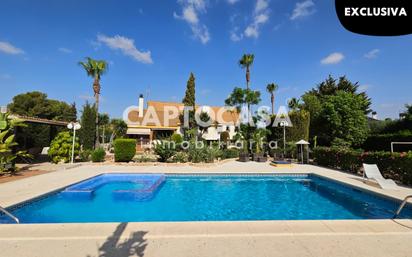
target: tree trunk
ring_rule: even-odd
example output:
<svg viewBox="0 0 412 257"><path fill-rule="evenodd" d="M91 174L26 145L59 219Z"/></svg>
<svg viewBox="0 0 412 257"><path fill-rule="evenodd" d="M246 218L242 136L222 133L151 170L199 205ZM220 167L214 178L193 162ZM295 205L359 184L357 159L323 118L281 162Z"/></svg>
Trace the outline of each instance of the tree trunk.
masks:
<svg viewBox="0 0 412 257"><path fill-rule="evenodd" d="M95 143L95 149L97 149L98 148L100 144L99 139L99 125L98 127L99 119L99 103L100 87L99 80L97 79L95 79L93 86L95 97L95 107L96 115L95 124L96 128Z"/></svg>
<svg viewBox="0 0 412 257"><path fill-rule="evenodd" d="M250 73L249 66L247 66L246 69L246 77L247 89L249 90L250 77ZM247 103L247 121L249 125L250 122L250 107L251 109L250 103Z"/></svg>
<svg viewBox="0 0 412 257"><path fill-rule="evenodd" d="M249 89L250 77L250 72L249 67L246 67L246 75L247 89Z"/></svg>
<svg viewBox="0 0 412 257"><path fill-rule="evenodd" d="M105 124L102 129L102 143L105 144Z"/></svg>
<svg viewBox="0 0 412 257"><path fill-rule="evenodd" d="M275 94L271 93L271 97L272 111L272 117L274 114L274 102L275 98L274 100L274 95Z"/></svg>

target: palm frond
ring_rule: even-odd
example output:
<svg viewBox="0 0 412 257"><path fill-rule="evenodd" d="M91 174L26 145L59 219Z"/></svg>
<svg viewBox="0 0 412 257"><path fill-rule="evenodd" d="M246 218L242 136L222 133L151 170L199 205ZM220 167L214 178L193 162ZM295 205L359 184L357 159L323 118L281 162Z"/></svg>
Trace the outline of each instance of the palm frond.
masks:
<svg viewBox="0 0 412 257"><path fill-rule="evenodd" d="M253 63L254 59L254 55L252 54L244 54L240 60L239 59L239 64L242 68L246 68L251 66Z"/></svg>

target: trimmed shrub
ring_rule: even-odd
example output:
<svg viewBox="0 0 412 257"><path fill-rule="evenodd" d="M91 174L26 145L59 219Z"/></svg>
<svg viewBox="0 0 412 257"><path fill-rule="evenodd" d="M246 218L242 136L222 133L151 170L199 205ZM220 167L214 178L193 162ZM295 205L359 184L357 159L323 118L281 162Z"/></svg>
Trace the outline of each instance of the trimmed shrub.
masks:
<svg viewBox="0 0 412 257"><path fill-rule="evenodd" d="M412 185L412 152L406 153L374 152L363 152L359 150L348 149L344 150L324 147L318 147L313 150L314 159L316 163L322 166L349 171L349 172L361 174L362 163L373 164L377 164L384 177L393 179L406 185Z"/></svg>
<svg viewBox="0 0 412 257"><path fill-rule="evenodd" d="M136 151L136 140L134 139L127 139L119 138L121 139L116 139L114 142L114 147L115 161L118 162L128 162L132 160L135 155Z"/></svg>
<svg viewBox="0 0 412 257"><path fill-rule="evenodd" d="M156 144L154 149L155 155L156 153L159 157L159 161L162 162L166 162L176 153L176 149L174 144L172 144L168 141L161 141L161 142Z"/></svg>
<svg viewBox="0 0 412 257"><path fill-rule="evenodd" d="M221 158L223 159L238 158L239 156L239 151L240 153L239 149L233 148L229 149L226 149L222 150L222 153Z"/></svg>
<svg viewBox="0 0 412 257"><path fill-rule="evenodd" d="M105 159L106 153L104 149L102 148L97 148L99 149L95 149L91 154L91 158L92 162L103 162Z"/></svg>
<svg viewBox="0 0 412 257"><path fill-rule="evenodd" d="M68 162L70 161L71 157L72 147L72 143L73 137L70 132L60 132L52 141L48 153L53 163ZM74 156L76 156L79 154L79 150L80 146L78 142L78 138L77 137L75 141Z"/></svg>
<svg viewBox="0 0 412 257"><path fill-rule="evenodd" d="M338 148L316 147L313 151L314 158L319 165L352 172L353 173L357 173L361 167L362 163L360 158L362 153L360 150L356 150L344 148L338 149Z"/></svg>

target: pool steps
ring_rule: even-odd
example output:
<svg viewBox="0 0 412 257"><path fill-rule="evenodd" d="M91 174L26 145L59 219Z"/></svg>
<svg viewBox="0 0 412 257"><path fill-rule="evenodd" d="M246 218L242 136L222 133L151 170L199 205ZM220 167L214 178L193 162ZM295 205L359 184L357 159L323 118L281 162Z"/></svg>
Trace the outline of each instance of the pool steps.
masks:
<svg viewBox="0 0 412 257"><path fill-rule="evenodd" d="M163 174L115 174L104 174L71 186L62 191L61 195L66 198L73 198L77 200L82 199L92 199L94 195L94 191L106 184L112 182L134 182L142 185L142 188L130 190L116 190L112 192L114 198L121 200L126 200L143 201L152 199L160 186L165 182L165 175Z"/></svg>

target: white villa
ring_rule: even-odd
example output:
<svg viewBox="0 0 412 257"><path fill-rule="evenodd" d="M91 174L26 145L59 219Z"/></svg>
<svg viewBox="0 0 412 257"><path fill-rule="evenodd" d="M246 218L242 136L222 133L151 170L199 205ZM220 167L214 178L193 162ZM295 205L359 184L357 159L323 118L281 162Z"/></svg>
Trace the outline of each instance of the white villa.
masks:
<svg viewBox="0 0 412 257"><path fill-rule="evenodd" d="M127 133L128 137L137 139L137 149L142 150L145 148L150 148L152 141L170 136L174 133L182 134L182 125L179 117L184 113L184 106L182 103L172 102L148 101L146 107L143 96L140 95L137 108L130 108L127 112L126 122L128 126ZM206 112L209 116L211 125L202 136L205 140L212 141L220 140L220 133L227 131L231 140L236 133L236 125L239 120L239 115L235 110L231 110L225 107L196 106L196 112Z"/></svg>

